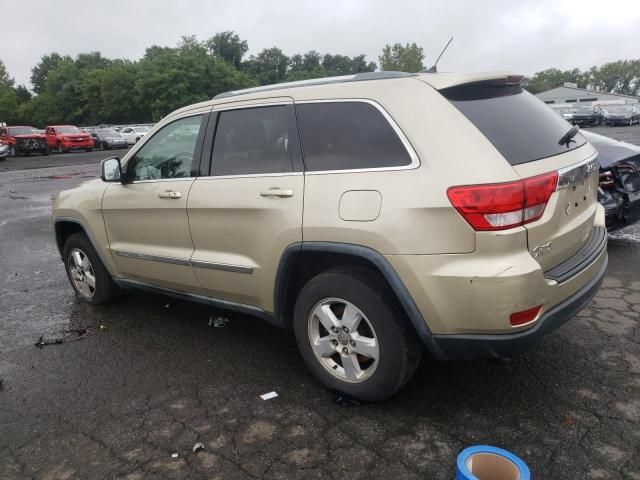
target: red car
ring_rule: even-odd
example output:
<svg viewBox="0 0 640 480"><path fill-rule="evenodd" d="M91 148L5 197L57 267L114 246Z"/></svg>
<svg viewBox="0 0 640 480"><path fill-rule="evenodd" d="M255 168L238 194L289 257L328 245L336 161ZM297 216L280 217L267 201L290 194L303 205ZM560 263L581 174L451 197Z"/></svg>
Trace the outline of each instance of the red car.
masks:
<svg viewBox="0 0 640 480"><path fill-rule="evenodd" d="M75 149L83 149L89 152L92 151L94 143L92 138L89 134L75 126L69 125L60 125L58 126L48 126L45 131L47 144L50 149L54 149L59 153L65 153Z"/></svg>
<svg viewBox="0 0 640 480"><path fill-rule="evenodd" d="M31 126L10 126L8 127L0 127L0 141L9 145L9 156L18 156L23 155L27 156L35 152L45 155L49 155L49 148L47 144L45 135L42 135L39 130Z"/></svg>

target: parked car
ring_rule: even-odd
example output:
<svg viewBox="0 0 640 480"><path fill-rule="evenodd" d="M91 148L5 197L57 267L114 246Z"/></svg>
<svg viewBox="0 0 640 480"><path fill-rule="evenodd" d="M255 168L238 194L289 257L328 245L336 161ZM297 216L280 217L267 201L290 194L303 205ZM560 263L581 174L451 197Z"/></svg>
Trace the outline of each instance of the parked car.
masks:
<svg viewBox="0 0 640 480"><path fill-rule="evenodd" d="M602 124L603 118L603 114L602 110L598 107L590 106L582 106L578 108L573 113L571 119L571 123L575 125L586 126L594 126Z"/></svg>
<svg viewBox="0 0 640 480"><path fill-rule="evenodd" d="M527 349L586 305L599 289L607 263L604 209L597 201L597 152L582 135L521 87L522 76L498 74L418 74L380 72L234 91L171 113L121 159L114 157L103 161L101 178L60 193L54 201L53 213L57 244L71 284L79 298L92 305L115 300L125 288L142 288L254 315L293 331L304 362L323 385L352 397L375 402L390 396L412 377L424 348L440 359L508 356Z"/></svg>
<svg viewBox="0 0 640 480"><path fill-rule="evenodd" d="M2 140L0 140L0 160L5 160L9 155L10 151L10 147L8 143Z"/></svg>
<svg viewBox="0 0 640 480"><path fill-rule="evenodd" d="M628 105L616 105L607 107L604 119L605 125L626 125L630 126L636 123L640 122L640 109L634 106Z"/></svg>
<svg viewBox="0 0 640 480"><path fill-rule="evenodd" d="M128 148L128 144L121 134L112 129L97 129L91 134L94 141L94 146L101 150L119 148Z"/></svg>
<svg viewBox="0 0 640 480"><path fill-rule="evenodd" d="M55 149L59 153L65 153L74 150L82 149L89 152L93 150L93 141L90 135L76 126L68 125L58 125L54 126L49 126L45 129L47 142L50 149Z"/></svg>
<svg viewBox="0 0 640 480"><path fill-rule="evenodd" d="M32 153L39 153L42 155L49 155L49 149L46 142L46 137L39 132L39 130L31 126L10 126L6 127L0 127L0 140L9 145L9 156L19 156L23 155L28 156Z"/></svg>
<svg viewBox="0 0 640 480"><path fill-rule="evenodd" d="M119 132L125 139L130 146L136 143L145 135L149 132L150 128L146 126L129 126L127 127L123 127Z"/></svg>
<svg viewBox="0 0 640 480"><path fill-rule="evenodd" d="M600 179L598 195L598 200L605 209L606 222L607 228L611 231L636 223L640 218L640 147L626 142L615 140L611 138L591 132L582 132L588 141L598 150L598 158L600 166Z"/></svg>

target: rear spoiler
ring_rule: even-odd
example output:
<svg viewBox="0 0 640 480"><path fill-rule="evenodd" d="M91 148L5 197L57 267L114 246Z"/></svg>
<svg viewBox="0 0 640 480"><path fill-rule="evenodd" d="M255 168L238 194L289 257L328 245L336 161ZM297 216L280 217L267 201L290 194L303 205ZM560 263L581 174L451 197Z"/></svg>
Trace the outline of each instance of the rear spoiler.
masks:
<svg viewBox="0 0 640 480"><path fill-rule="evenodd" d="M521 85L526 78L524 75L507 72L485 72L487 73L465 74L444 73L430 74L421 74L415 77L438 90L465 85L510 86Z"/></svg>

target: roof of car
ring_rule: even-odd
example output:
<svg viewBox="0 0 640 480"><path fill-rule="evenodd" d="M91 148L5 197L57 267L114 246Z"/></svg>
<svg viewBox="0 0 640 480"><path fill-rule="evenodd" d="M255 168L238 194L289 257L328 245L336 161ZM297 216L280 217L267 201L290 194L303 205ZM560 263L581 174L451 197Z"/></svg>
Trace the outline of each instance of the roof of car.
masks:
<svg viewBox="0 0 640 480"><path fill-rule="evenodd" d="M385 71L381 72L369 72L352 75L314 79L292 82L288 82L225 92L217 95L211 100L184 107L167 116L172 117L194 110L233 102L257 100L278 97L289 97L298 98L302 96L308 97L307 89L313 89L316 94L318 88L326 87L330 89L332 95L344 91L353 92L354 84L361 83L371 86L376 84L385 85L388 81L390 88L398 88L398 82L410 82L421 81L438 90L463 84L493 80L504 80L508 82L519 82L525 77L513 73L504 71L472 73L424 73L392 72Z"/></svg>
<svg viewBox="0 0 640 480"><path fill-rule="evenodd" d="M474 73L412 73L392 71L383 71L379 72L369 72L343 76L321 78L275 84L225 92L215 96L214 100L250 94L280 90L296 89L302 87L367 81L416 77L437 89L441 89L468 83L513 77L521 78L523 77L507 71Z"/></svg>

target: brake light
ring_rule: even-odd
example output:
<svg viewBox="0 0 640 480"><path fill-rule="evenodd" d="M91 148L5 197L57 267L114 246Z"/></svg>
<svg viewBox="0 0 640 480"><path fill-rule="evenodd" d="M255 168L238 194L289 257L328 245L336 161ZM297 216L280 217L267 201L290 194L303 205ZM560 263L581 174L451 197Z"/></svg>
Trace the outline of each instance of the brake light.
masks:
<svg viewBox="0 0 640 480"><path fill-rule="evenodd" d="M536 221L542 216L550 197L556 189L558 177L557 171L513 182L503 183L452 187L447 190L447 195L450 201L455 208L476 231L483 231L504 230Z"/></svg>
<svg viewBox="0 0 640 480"><path fill-rule="evenodd" d="M510 316L510 322L512 326L519 326L528 323L532 321L536 318L538 314L541 309L541 305L527 310L513 313Z"/></svg>

